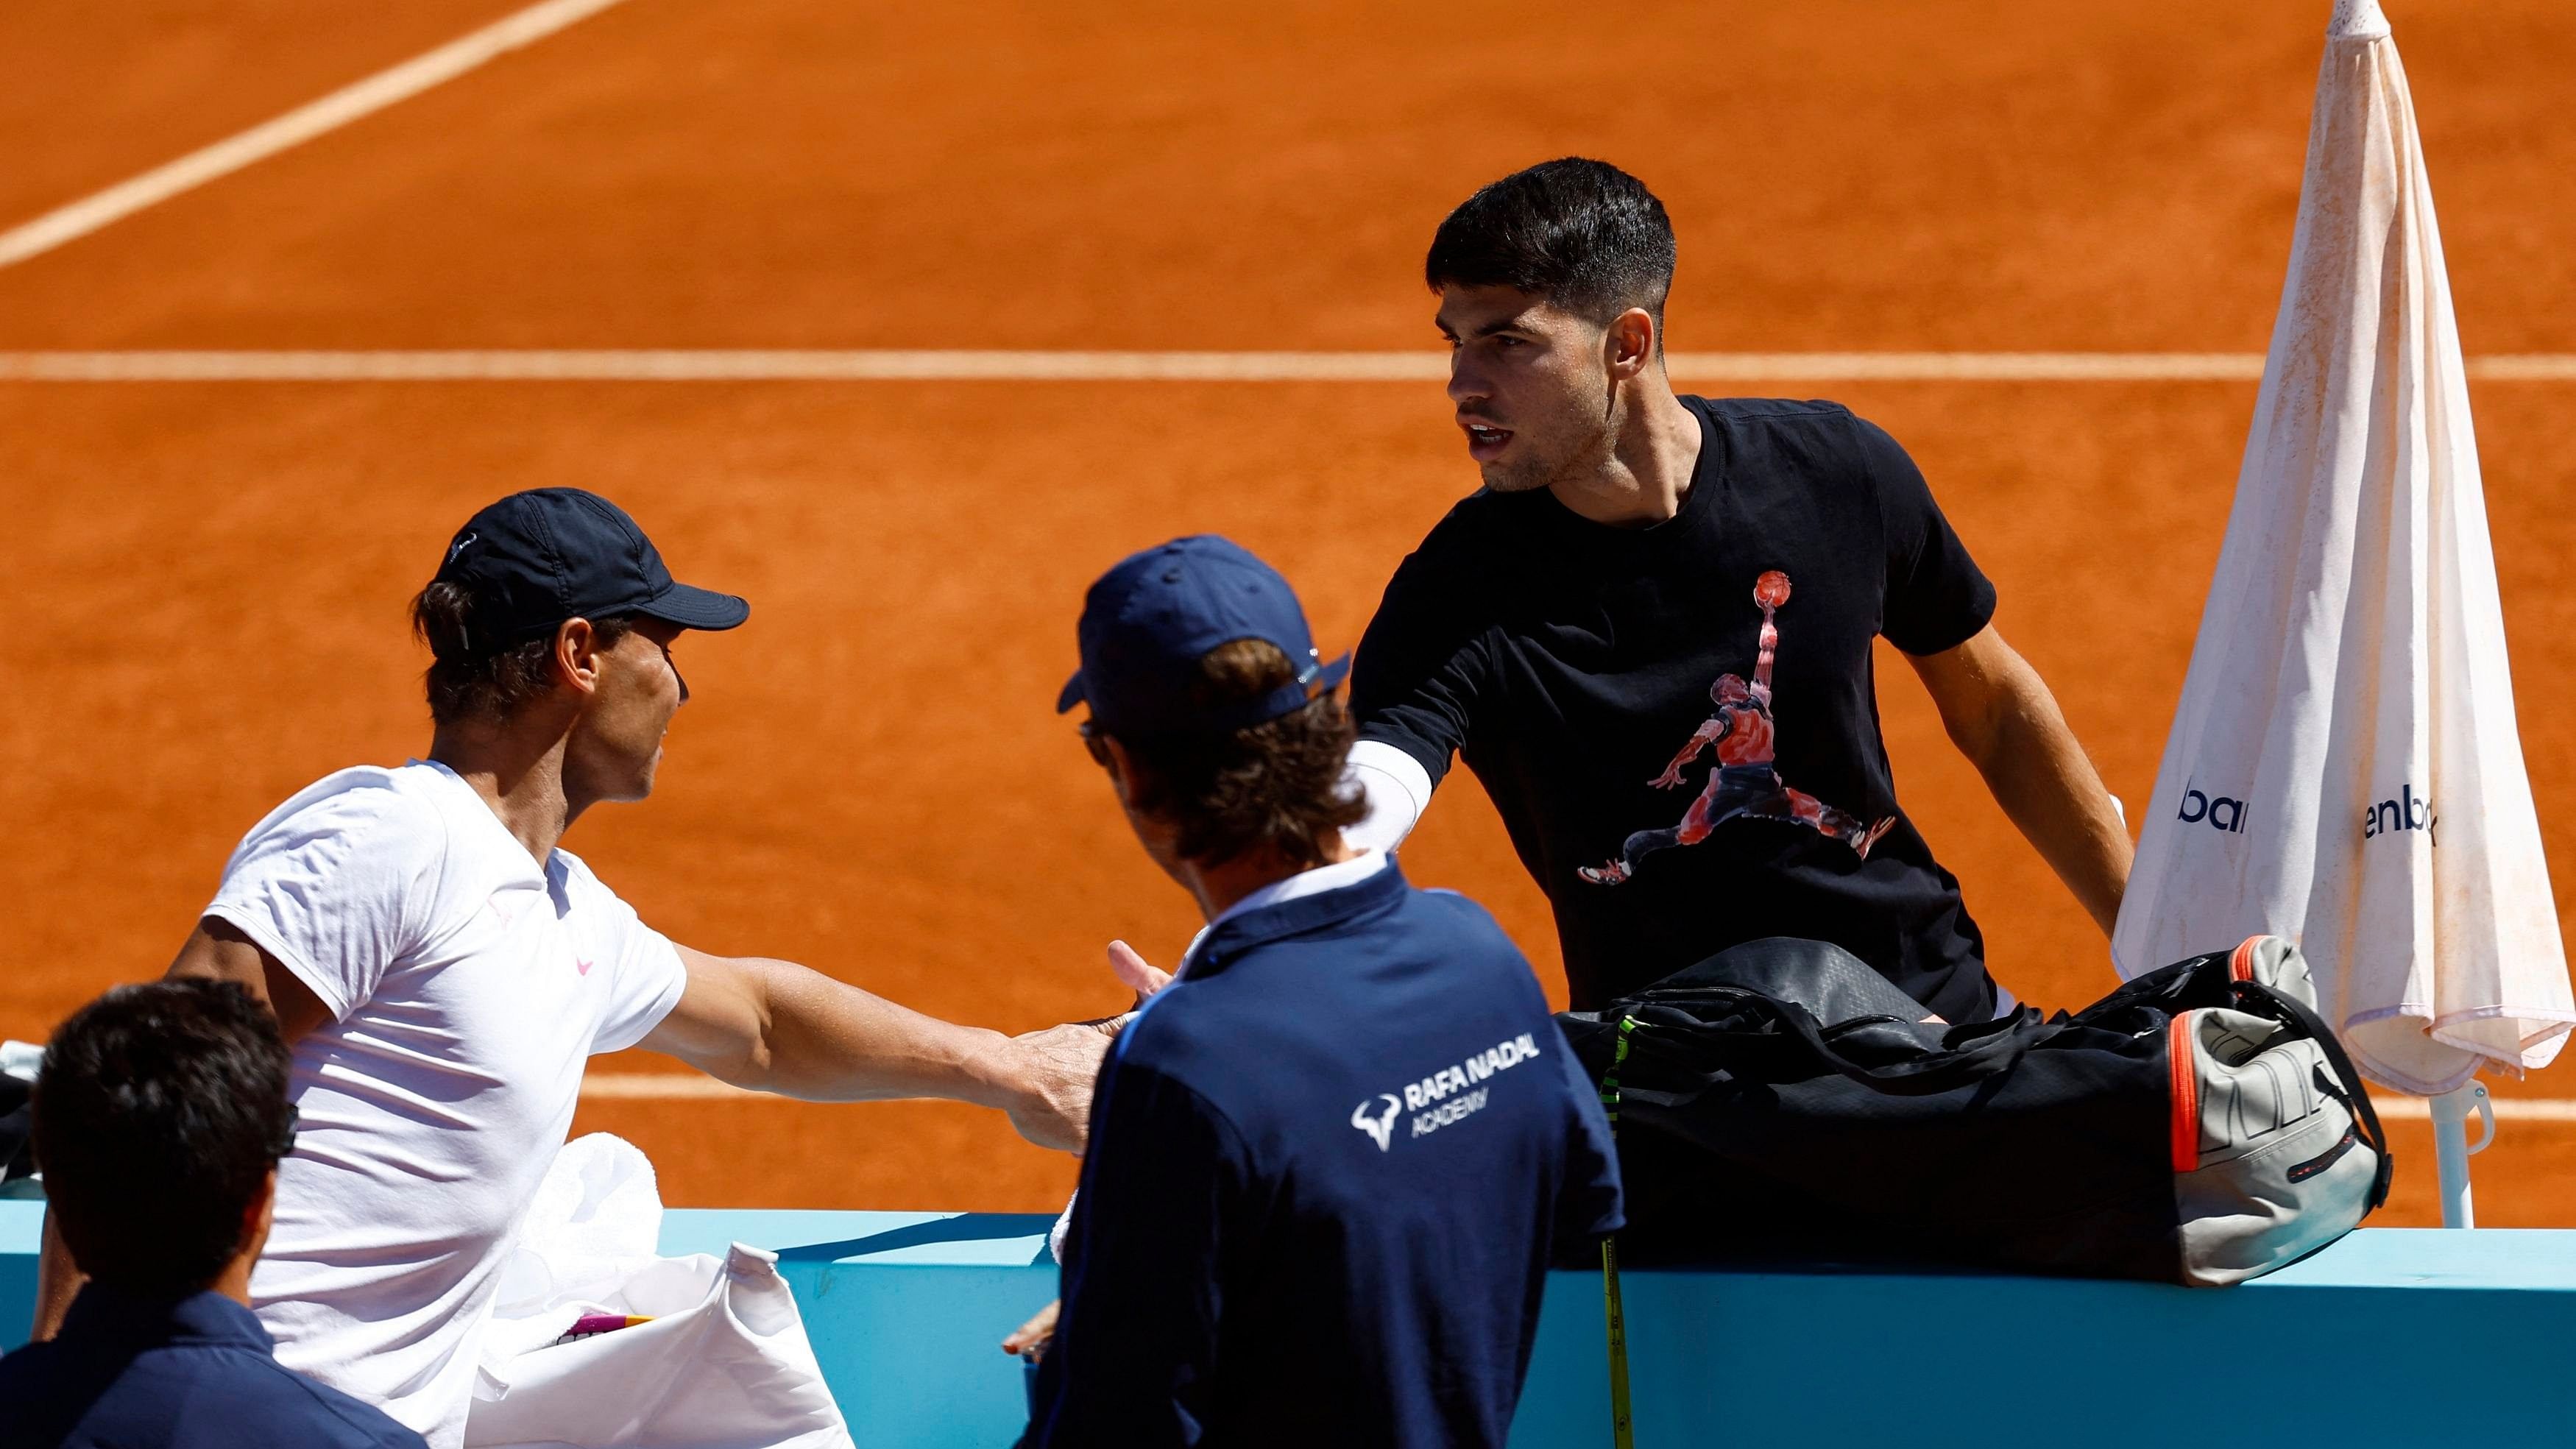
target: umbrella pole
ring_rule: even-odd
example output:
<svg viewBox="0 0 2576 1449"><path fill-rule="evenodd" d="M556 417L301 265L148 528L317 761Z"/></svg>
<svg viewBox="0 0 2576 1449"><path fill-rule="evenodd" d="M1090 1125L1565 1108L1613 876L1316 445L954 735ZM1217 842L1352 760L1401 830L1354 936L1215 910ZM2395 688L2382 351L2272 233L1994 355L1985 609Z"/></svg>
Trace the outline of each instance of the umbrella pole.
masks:
<svg viewBox="0 0 2576 1449"><path fill-rule="evenodd" d="M2458 1089L2431 1097L2428 1102L2434 1135L2443 1227L2465 1229L2475 1227L2468 1157L2490 1145L2494 1135L2493 1111L2484 1085L2474 1080ZM2474 1147L2468 1143L2465 1124L2472 1110L2482 1116L2484 1132Z"/></svg>

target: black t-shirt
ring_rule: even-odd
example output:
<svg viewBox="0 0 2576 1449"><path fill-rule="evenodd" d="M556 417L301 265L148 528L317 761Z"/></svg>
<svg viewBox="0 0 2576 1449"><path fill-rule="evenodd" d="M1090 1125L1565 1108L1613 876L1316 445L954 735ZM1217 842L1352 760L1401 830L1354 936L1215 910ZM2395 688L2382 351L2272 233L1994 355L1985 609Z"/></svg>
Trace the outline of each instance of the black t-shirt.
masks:
<svg viewBox="0 0 2576 1449"><path fill-rule="evenodd" d="M1848 949L1951 1021L1983 1018L1993 1003L1978 931L1948 873L1899 810L1877 715L1871 641L1880 633L1909 654L1940 653L1976 635L1992 616L1995 592L1939 511L1918 469L1887 433L1831 402L1683 398L1703 426L1692 486L1676 518L1642 531L1599 525L1571 512L1548 492L1477 493L1459 503L1397 571L1358 651L1351 692L1361 737L1402 748L1439 781L1456 751L1492 795L1523 863L1553 903L1575 1007L1590 1010L1741 941L1780 935L1826 940Z"/></svg>

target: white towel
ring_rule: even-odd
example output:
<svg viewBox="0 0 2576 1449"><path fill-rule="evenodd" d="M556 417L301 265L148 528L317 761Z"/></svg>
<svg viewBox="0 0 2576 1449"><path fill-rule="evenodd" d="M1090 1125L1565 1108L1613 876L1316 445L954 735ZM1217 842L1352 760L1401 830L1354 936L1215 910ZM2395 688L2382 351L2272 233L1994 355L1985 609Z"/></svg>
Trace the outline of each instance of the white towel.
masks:
<svg viewBox="0 0 2576 1449"><path fill-rule="evenodd" d="M2290 266L2228 528L2113 944L2124 976L2268 931L2298 940L2316 971L2323 1006L2365 1073L2402 1090L2431 1095L2463 1084L2482 1067L2516 1075L2552 1060L2576 1016L2518 733L2465 378L2442 252L2404 74L2377 0L2340 0L2327 36Z"/></svg>
<svg viewBox="0 0 2576 1449"><path fill-rule="evenodd" d="M821 1371L774 1253L735 1243L725 1257L656 1255L662 1208L650 1164L634 1146L602 1132L567 1143L552 1166L507 1263L495 1308L480 1333L479 1371L464 1442L471 1449L848 1449L851 1439ZM567 1337L578 1321L591 1314L647 1320L584 1338Z"/></svg>

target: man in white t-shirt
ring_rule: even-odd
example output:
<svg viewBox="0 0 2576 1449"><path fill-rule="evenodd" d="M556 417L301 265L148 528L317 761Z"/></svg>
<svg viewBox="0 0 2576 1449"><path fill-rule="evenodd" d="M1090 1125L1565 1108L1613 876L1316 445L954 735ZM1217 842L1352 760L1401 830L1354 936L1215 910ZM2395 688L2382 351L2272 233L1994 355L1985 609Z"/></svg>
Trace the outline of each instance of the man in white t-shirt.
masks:
<svg viewBox="0 0 2576 1449"><path fill-rule="evenodd" d="M684 629L729 630L748 617L744 600L678 584L635 523L607 500L576 489L513 494L471 518L414 604L414 626L435 656L426 681L435 728L428 760L342 770L301 791L249 831L169 975L238 981L269 1004L294 1052L297 1148L281 1165L274 1226L251 1290L282 1363L380 1406L443 1449L460 1444L474 1379L475 1342L513 1236L571 1122L587 1056L639 1045L672 1054L732 1084L813 1100L945 1097L1003 1108L1032 1142L1077 1149L1106 1031L1077 1023L1013 1038L934 1020L789 962L698 953L655 932L557 840L590 804L648 795L668 724L687 694L669 651ZM35 1337L49 1337L78 1280L49 1231Z"/></svg>

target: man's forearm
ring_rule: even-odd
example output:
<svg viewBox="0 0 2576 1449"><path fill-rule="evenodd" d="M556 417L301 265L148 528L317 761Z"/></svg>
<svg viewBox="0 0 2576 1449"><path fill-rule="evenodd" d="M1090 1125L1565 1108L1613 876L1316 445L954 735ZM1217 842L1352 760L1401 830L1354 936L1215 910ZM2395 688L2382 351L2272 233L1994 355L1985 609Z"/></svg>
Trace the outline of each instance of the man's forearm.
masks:
<svg viewBox="0 0 2576 1449"><path fill-rule="evenodd" d="M1111 1032L1101 1024L1071 1023L1015 1037L938 1020L794 964L770 959L717 957L679 947L689 980L680 1003L643 1043L735 1085L821 1102L943 1097L1004 1110L1022 1135L1044 1147L1079 1151L1085 1134L1091 1089Z"/></svg>
<svg viewBox="0 0 2576 1449"><path fill-rule="evenodd" d="M2039 674L1989 625L1972 638L1938 654L1906 656L1933 696L1951 740L1980 772L2000 805L2108 936L2115 924L2134 852L2116 806Z"/></svg>
<svg viewBox="0 0 2576 1449"><path fill-rule="evenodd" d="M734 1060L699 1064L733 1084L813 1101L857 1101L932 1097L996 1107L1011 1107L1024 1087L1012 1038L998 1032L941 1021L792 963L749 957L736 963L760 978L767 1014L755 1048Z"/></svg>
<svg viewBox="0 0 2576 1449"><path fill-rule="evenodd" d="M43 1226L34 1314L29 1341L41 1342L52 1339L58 1332L71 1304L85 1281L61 1239L53 1212L48 1208Z"/></svg>
<svg viewBox="0 0 2576 1449"><path fill-rule="evenodd" d="M1984 747L1969 752L1999 804L2107 936L2115 925L2134 851L2116 805L2043 683L2031 673L2012 709L2002 713Z"/></svg>

